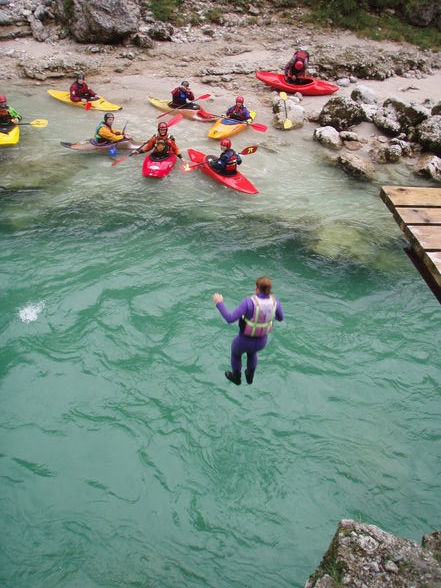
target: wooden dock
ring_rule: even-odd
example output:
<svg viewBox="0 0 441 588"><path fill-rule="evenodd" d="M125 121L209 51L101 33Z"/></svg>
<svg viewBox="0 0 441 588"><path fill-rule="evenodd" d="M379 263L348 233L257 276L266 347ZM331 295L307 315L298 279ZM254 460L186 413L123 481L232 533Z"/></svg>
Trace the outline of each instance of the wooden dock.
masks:
<svg viewBox="0 0 441 588"><path fill-rule="evenodd" d="M410 187L394 186L382 186L380 194L382 199L393 214L396 221L404 233L410 245L410 255L416 266L441 303L441 188Z"/></svg>

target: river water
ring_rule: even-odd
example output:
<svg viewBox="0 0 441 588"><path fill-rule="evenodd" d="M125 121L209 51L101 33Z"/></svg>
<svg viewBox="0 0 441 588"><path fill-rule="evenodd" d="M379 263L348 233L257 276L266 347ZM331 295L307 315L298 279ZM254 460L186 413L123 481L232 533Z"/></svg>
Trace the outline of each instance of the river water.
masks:
<svg viewBox="0 0 441 588"><path fill-rule="evenodd" d="M0 215L2 290L0 375L1 527L0 584L13 587L29 586L300 587L317 566L341 518L353 518L419 542L422 535L440 526L439 462L440 340L439 305L405 254L402 235L378 195L381 184L416 185L405 166L385 169L376 185L358 184L321 160L325 151L305 135L270 131L265 135L248 130L234 140L236 149L258 143L258 152L243 158L242 170L260 190L259 196L248 196L226 189L197 171L184 175L177 169L161 181L141 177L141 156L112 167L108 155L75 153L59 146L59 140L72 141L89 137L101 114L72 109L41 93L17 87L8 91L26 118L49 118L47 129L24 127L19 147L0 150L1 187ZM236 387L223 377L236 327L223 322L210 297L219 290L231 309L253 290L256 276L269 274L286 313L261 356L254 385ZM219 147L205 136L209 126L184 120L173 129L179 146L217 153ZM116 114L116 127L127 123L136 138L146 139L154 129L156 112L145 105Z"/></svg>

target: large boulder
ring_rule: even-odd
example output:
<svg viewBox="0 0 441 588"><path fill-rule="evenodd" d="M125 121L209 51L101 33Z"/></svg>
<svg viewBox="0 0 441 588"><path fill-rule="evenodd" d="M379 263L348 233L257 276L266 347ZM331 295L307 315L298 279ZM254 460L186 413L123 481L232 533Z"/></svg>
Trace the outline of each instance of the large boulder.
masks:
<svg viewBox="0 0 441 588"><path fill-rule="evenodd" d="M323 107L319 116L319 124L322 126L331 126L340 131L345 130L366 120L364 112L358 103L347 97L336 97L330 99Z"/></svg>
<svg viewBox="0 0 441 588"><path fill-rule="evenodd" d="M441 584L441 567L431 550L433 543L439 547L439 538L432 539L427 536L426 543L430 548L419 547L415 542L389 534L378 527L349 520L342 520L328 549L315 573L308 580L304 588L332 588L340 586L379 588L392 587L397 588L424 587L439 588Z"/></svg>
<svg viewBox="0 0 441 588"><path fill-rule="evenodd" d="M388 98L372 117L374 124L380 129L387 134L395 136L403 133L407 135L412 133L415 127L430 116L430 112L424 107L412 104L406 103L396 98Z"/></svg>
<svg viewBox="0 0 441 588"><path fill-rule="evenodd" d="M415 134L417 140L425 150L430 151L441 157L441 115L436 115L425 120L419 125L417 126Z"/></svg>
<svg viewBox="0 0 441 588"><path fill-rule="evenodd" d="M81 43L104 43L115 44L122 41L137 31L140 14L140 9L135 0L69 0L69 2L62 2L61 12L63 13L69 29L75 40Z"/></svg>

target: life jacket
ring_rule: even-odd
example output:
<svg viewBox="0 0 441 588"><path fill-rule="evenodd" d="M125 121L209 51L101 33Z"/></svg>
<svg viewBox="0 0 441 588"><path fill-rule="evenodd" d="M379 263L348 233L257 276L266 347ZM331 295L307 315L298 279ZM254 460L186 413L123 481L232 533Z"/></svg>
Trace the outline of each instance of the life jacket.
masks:
<svg viewBox="0 0 441 588"><path fill-rule="evenodd" d="M182 88L178 87L172 93L172 103L181 105L186 104L187 97L188 95L186 91L181 89Z"/></svg>
<svg viewBox="0 0 441 588"><path fill-rule="evenodd" d="M274 296L270 294L269 298L260 298L256 295L251 296L254 306L253 316L249 319L244 316L242 318L245 324L243 332L244 335L252 337L263 337L270 333L272 329L272 324L276 310L276 300Z"/></svg>
<svg viewBox="0 0 441 588"><path fill-rule="evenodd" d="M159 133L155 135L155 141L154 152L159 153L164 156L164 157L169 155L170 150L169 139L168 135L164 136L159 135Z"/></svg>
<svg viewBox="0 0 441 588"><path fill-rule="evenodd" d="M95 136L94 138L95 142L99 144L108 143L108 141L99 134L99 130L104 126L107 126L105 122L103 121L101 121L96 128L95 132Z"/></svg>
<svg viewBox="0 0 441 588"><path fill-rule="evenodd" d="M227 115L231 117L237 117L239 121L240 120L245 120L247 117L245 111L245 109L243 105L239 106L239 107L235 105L227 111Z"/></svg>
<svg viewBox="0 0 441 588"><path fill-rule="evenodd" d="M11 116L9 112L8 108L0 108L0 125L7 125L11 124Z"/></svg>
<svg viewBox="0 0 441 588"><path fill-rule="evenodd" d="M224 168L225 173L226 172L232 173L237 170L237 156L236 152L230 149L225 152L226 153L227 153L229 158L228 159Z"/></svg>

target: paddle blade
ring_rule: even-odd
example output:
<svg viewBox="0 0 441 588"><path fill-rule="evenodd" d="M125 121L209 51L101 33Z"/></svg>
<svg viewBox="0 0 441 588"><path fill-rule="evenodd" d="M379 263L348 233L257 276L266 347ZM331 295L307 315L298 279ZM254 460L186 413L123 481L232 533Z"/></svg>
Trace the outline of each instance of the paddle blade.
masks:
<svg viewBox="0 0 441 588"><path fill-rule="evenodd" d="M108 152L110 156L115 157L118 153L117 149L115 145L111 145L109 148Z"/></svg>
<svg viewBox="0 0 441 588"><path fill-rule="evenodd" d="M258 146L254 145L255 146L250 146L243 149L240 153L240 155L246 155L255 153L257 150Z"/></svg>
<svg viewBox="0 0 441 588"><path fill-rule="evenodd" d="M291 129L293 125L292 121L286 118L283 124L284 129L287 130Z"/></svg>
<svg viewBox="0 0 441 588"><path fill-rule="evenodd" d="M44 119L36 119L28 123L32 126L39 128L45 128L48 124L48 120Z"/></svg>
<svg viewBox="0 0 441 588"><path fill-rule="evenodd" d="M168 127L169 127L180 122L183 118L183 116L180 112L173 117L166 123Z"/></svg>
<svg viewBox="0 0 441 588"><path fill-rule="evenodd" d="M192 171L197 168L200 164L195 162L188 161L184 161L184 162L180 167L180 171L184 173L187 173Z"/></svg>
<svg viewBox="0 0 441 588"><path fill-rule="evenodd" d="M257 123L251 123L250 125L253 129L254 130L261 132L266 132L267 128L267 126L263 124Z"/></svg>
<svg viewBox="0 0 441 588"><path fill-rule="evenodd" d="M279 95L282 100L286 101L288 98L287 93L285 92L280 92Z"/></svg>
<svg viewBox="0 0 441 588"><path fill-rule="evenodd" d="M123 161L127 160L129 156L125 156L114 160L111 165L114 166L118 164Z"/></svg>
<svg viewBox="0 0 441 588"><path fill-rule="evenodd" d="M206 94L202 95L195 99L195 101L203 100L207 99L211 97L211 94Z"/></svg>

